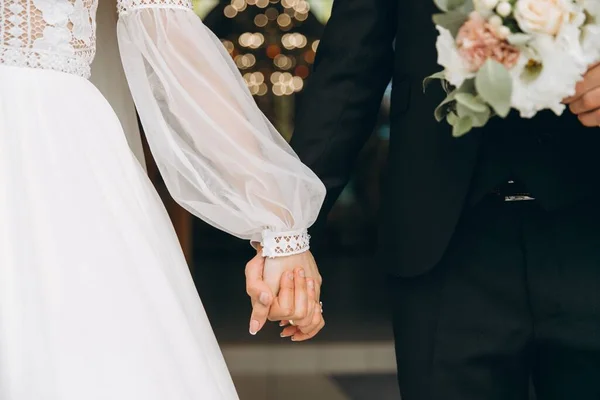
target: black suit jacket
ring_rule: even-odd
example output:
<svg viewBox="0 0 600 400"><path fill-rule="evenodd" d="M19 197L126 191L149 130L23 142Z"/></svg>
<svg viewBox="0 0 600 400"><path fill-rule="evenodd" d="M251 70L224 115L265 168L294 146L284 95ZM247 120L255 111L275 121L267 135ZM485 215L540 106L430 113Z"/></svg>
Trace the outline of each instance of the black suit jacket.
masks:
<svg viewBox="0 0 600 400"><path fill-rule="evenodd" d="M307 84L297 116L292 146L303 162L315 171L329 190L317 229L350 178L354 161L373 129L384 90L392 78L390 150L381 218L380 251L384 265L394 274L409 276L427 271L440 260L451 238L464 206L478 158L481 138L486 129L475 130L460 139L453 138L447 123L437 123L432 113L445 95L439 84L433 82L424 94L422 84L424 77L440 70L435 45L437 34L431 18L437 11L433 0L335 0L330 20L319 45L313 73ZM556 123L556 117L524 122L519 118L494 123L501 131L528 130L541 131ZM574 118L568 118L562 123L570 133L584 131Z"/></svg>

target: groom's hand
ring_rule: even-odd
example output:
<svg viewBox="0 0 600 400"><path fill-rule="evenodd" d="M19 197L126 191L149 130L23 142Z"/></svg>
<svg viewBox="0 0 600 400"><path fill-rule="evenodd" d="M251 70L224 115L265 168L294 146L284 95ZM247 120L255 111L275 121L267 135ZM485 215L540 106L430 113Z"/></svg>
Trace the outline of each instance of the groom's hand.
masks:
<svg viewBox="0 0 600 400"><path fill-rule="evenodd" d="M564 100L571 111L578 116L578 118L583 125L589 127L600 127L600 63L589 68L583 80L578 83L576 87L576 91L575 95Z"/></svg>
<svg viewBox="0 0 600 400"><path fill-rule="evenodd" d="M277 289L274 285L277 281L277 277L293 270L293 296L287 297L293 303L293 310L272 307L269 317L270 320L282 320L281 326L292 325L284 328L281 337L290 337L294 341L304 341L312 338L325 326L320 299L322 279L315 261L310 251L295 256L267 259L265 267L265 280L276 294ZM282 286L279 292L279 298L283 297L284 288L283 283L286 285L286 297L290 293L287 289L290 281L281 280ZM294 267L301 264L302 268Z"/></svg>
<svg viewBox="0 0 600 400"><path fill-rule="evenodd" d="M272 307L269 314L270 321L293 320L301 320L307 318L311 311L308 305L308 298L309 296L308 285L309 280L313 282L315 289L315 298L312 300L319 302L322 279L320 275L315 261L310 251L307 251L302 253L290 256L283 257L269 258L265 260L264 276L264 280L273 293L277 294L280 299L280 308ZM291 279L286 280L282 279L282 276L286 276ZM293 291L284 290L291 286ZM279 286L284 282L286 286ZM287 296L281 300L282 295Z"/></svg>

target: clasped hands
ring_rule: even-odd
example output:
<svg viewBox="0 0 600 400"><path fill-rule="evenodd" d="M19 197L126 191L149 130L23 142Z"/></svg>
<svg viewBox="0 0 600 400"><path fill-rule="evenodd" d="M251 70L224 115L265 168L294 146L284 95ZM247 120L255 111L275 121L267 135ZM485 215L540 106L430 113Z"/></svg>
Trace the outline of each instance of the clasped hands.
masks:
<svg viewBox="0 0 600 400"><path fill-rule="evenodd" d="M252 309L249 331L253 336L262 329L267 321L279 321L282 328L281 337L290 337L292 341L303 341L313 338L324 326L324 322L320 297L322 280L312 254L308 251L295 255L273 258L263 258L259 249L258 253L246 266L246 290L251 299Z"/></svg>

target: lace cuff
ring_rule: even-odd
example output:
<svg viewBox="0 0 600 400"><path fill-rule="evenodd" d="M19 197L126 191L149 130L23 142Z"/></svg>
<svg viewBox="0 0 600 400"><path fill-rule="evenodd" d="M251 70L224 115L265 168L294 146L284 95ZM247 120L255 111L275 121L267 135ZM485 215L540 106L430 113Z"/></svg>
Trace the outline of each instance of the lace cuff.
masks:
<svg viewBox="0 0 600 400"><path fill-rule="evenodd" d="M306 230L285 232L275 232L268 230L264 230L262 233L262 239L261 243L263 256L271 258L289 256L302 253L309 250L310 237Z"/></svg>
<svg viewBox="0 0 600 400"><path fill-rule="evenodd" d="M137 9L152 8L165 8L188 9L193 9L192 0L118 0L117 9L119 14L123 14L129 11Z"/></svg>

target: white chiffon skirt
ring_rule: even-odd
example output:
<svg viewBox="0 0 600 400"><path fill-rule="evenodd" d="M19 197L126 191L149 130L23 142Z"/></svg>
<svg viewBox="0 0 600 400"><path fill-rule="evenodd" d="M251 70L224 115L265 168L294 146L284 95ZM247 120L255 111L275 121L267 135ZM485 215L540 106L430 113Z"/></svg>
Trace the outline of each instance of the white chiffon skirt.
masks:
<svg viewBox="0 0 600 400"><path fill-rule="evenodd" d="M217 342L194 286L172 225L152 185L130 151L118 120L110 106L92 84L81 78L51 71L0 66L0 400L205 400L238 398Z"/></svg>

